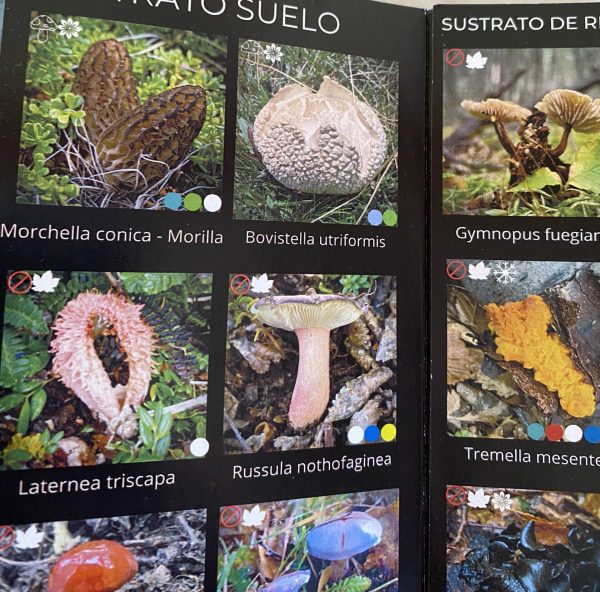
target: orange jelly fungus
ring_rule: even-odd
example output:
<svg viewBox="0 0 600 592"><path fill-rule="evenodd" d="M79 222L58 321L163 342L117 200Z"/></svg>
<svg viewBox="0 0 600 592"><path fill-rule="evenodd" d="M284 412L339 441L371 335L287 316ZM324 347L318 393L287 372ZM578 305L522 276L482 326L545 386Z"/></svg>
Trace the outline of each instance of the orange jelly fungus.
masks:
<svg viewBox="0 0 600 592"><path fill-rule="evenodd" d="M113 592L118 590L135 576L138 570L138 564L129 550L122 545L111 541L102 540L88 542L77 546L63 554L51 570L48 586L48 592Z"/></svg>
<svg viewBox="0 0 600 592"><path fill-rule="evenodd" d="M581 372L575 367L568 348L561 341L559 335L547 332L553 320L549 307L540 296L534 295L522 301L508 303L503 305L489 304L484 307L489 320L489 327L496 336L497 351L505 360L520 363L526 368L534 371L534 378L550 390L558 394L561 406L572 417L586 417L594 414L596 403L594 387L586 382Z"/></svg>

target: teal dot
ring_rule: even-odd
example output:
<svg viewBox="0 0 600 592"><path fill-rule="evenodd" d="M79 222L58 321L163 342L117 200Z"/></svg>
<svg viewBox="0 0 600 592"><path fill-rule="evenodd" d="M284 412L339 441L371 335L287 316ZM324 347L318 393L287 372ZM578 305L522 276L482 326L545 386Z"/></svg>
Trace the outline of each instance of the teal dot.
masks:
<svg viewBox="0 0 600 592"><path fill-rule="evenodd" d="M194 212L200 210L202 206L202 199L200 195L196 193L190 193L185 196L184 201L184 206L186 210Z"/></svg>
<svg viewBox="0 0 600 592"><path fill-rule="evenodd" d="M600 426L589 426L584 429L584 437L587 442L592 444L596 444L600 443Z"/></svg>
<svg viewBox="0 0 600 592"><path fill-rule="evenodd" d="M387 226L396 226L398 221L398 214L394 211L390 209L387 209L383 214L383 223Z"/></svg>
<svg viewBox="0 0 600 592"><path fill-rule="evenodd" d="M538 423L533 423L528 426L528 434L531 439L539 441L539 440L543 440L545 435L545 431L544 426Z"/></svg>
<svg viewBox="0 0 600 592"><path fill-rule="evenodd" d="M175 211L179 209L182 205L183 201L181 194L172 192L165 195L164 200L164 204L167 209Z"/></svg>
<svg viewBox="0 0 600 592"><path fill-rule="evenodd" d="M370 443L377 442L380 438L380 431L379 427L375 425L370 425L372 426L367 427L365 431L365 441Z"/></svg>
<svg viewBox="0 0 600 592"><path fill-rule="evenodd" d="M379 226L381 225L383 221L383 217L382 213L378 210L373 210L369 212L368 217L368 223L374 226Z"/></svg>

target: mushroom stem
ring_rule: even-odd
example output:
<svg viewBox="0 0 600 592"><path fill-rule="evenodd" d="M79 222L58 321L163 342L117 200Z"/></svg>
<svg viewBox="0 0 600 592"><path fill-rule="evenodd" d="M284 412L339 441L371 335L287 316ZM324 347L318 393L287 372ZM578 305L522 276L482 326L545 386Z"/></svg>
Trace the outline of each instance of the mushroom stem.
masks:
<svg viewBox="0 0 600 592"><path fill-rule="evenodd" d="M289 411L290 424L295 429L303 429L318 420L326 410L329 400L330 389L329 368L329 351L330 329L318 328L302 328L295 331L299 344L299 363L296 381Z"/></svg>
<svg viewBox="0 0 600 592"><path fill-rule="evenodd" d="M551 153L552 157L557 158L561 156L565 151L568 145L568 141L570 134L572 130L572 126L566 123L560 142L557 147L552 150Z"/></svg>
<svg viewBox="0 0 600 592"><path fill-rule="evenodd" d="M503 124L499 121L493 121L494 127L496 131L498 137L502 146L508 154L513 158L516 154L516 148L513 143L509 137Z"/></svg>

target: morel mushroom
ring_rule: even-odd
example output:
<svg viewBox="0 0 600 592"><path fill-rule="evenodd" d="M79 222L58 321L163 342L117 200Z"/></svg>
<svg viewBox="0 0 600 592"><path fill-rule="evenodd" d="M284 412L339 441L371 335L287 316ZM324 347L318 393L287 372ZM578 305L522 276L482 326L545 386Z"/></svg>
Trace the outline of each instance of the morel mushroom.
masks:
<svg viewBox="0 0 600 592"><path fill-rule="evenodd" d="M304 193L316 193L334 195L358 193L373 179L385 161L388 148L388 142L384 128L375 110L337 82L325 77L318 92L298 84L286 85L269 101L256 118L254 129L254 143L268 172L279 182L287 188Z"/></svg>
<svg viewBox="0 0 600 592"><path fill-rule="evenodd" d="M323 415L329 402L330 392L329 360L330 354L330 331L356 321L363 313L353 300L339 295L319 295L312 290L306 295L269 297L255 302L252 311L262 323L296 333L299 345L299 362L296 380L289 411L290 426L298 430L313 424Z"/></svg>
<svg viewBox="0 0 600 592"><path fill-rule="evenodd" d="M77 546L63 554L51 570L48 583L48 592L114 592L120 589L138 573L138 564L131 552L121 544L106 540L88 542Z"/></svg>
<svg viewBox="0 0 600 592"><path fill-rule="evenodd" d="M125 45L113 39L96 42L86 52L80 62L73 87L73 92L81 96L84 101L83 107L86 113L86 126L91 141L96 144L100 136L111 124L124 115L140 106L136 83L133 74L132 60Z"/></svg>
<svg viewBox="0 0 600 592"><path fill-rule="evenodd" d="M558 89L547 94L536 106L538 110L546 114L550 119L564 128L563 134L560 143L552 152L553 156L558 157L562 155L567 147L569 135L572 130L582 133L595 133L600 132L600 103L599 99L593 100L587 95L572 90Z"/></svg>
<svg viewBox="0 0 600 592"><path fill-rule="evenodd" d="M59 376L64 385L85 403L90 410L107 423L119 417L125 407L139 407L147 395L151 379L153 350L155 338L152 330L139 315L143 305L135 305L114 294L83 293L68 303L59 314L54 326L55 337L51 343L51 350L54 355L53 372ZM127 383L113 385L95 348L94 341L99 334L114 331L126 356L129 377Z"/></svg>
<svg viewBox="0 0 600 592"><path fill-rule="evenodd" d="M523 122L531 115L531 111L522 107L515 103L492 98L481 102L465 100L461 103L461 107L475 117L492 122L494 126L499 139L504 149L513 157L516 152L516 148L507 133L504 124L512 122Z"/></svg>
<svg viewBox="0 0 600 592"><path fill-rule="evenodd" d="M344 561L368 550L380 543L382 539L383 529L381 522L367 513L355 511L317 526L309 532L306 539L308 552L314 557L331 561Z"/></svg>
<svg viewBox="0 0 600 592"><path fill-rule="evenodd" d="M150 185L171 172L173 167L179 164L202 129L206 114L206 97L203 89L198 86L181 86L164 92L147 100L145 104L122 116L103 132L98 140L97 149L98 161L106 171L106 180L114 188L132 189L138 186Z"/></svg>

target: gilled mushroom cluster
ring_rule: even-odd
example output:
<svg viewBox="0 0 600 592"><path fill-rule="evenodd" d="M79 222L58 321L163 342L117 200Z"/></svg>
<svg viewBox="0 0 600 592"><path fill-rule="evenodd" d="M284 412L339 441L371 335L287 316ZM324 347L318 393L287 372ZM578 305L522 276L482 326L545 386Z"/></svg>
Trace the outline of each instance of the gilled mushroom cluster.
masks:
<svg viewBox="0 0 600 592"><path fill-rule="evenodd" d="M570 165L560 160L567 147L571 131L587 134L600 133L600 99L595 99L576 91L564 89L550 91L531 111L514 103L491 98L481 102L466 100L460 104L469 114L492 123L502 146L509 156L509 167L511 175L509 186L516 186L537 170L545 167L558 174L563 184L569 179ZM564 129L560 142L554 147L549 144L550 129L546 124L547 118ZM513 143L506 130L506 124L513 122L521 123L518 133L520 140L517 144Z"/></svg>

